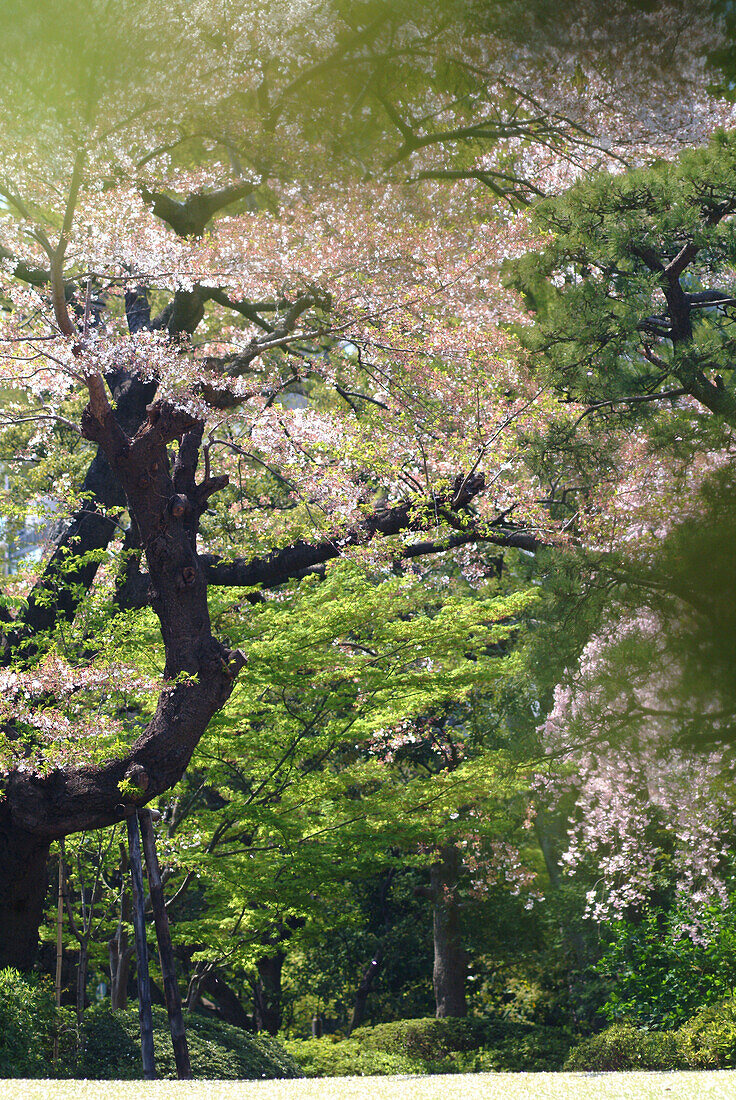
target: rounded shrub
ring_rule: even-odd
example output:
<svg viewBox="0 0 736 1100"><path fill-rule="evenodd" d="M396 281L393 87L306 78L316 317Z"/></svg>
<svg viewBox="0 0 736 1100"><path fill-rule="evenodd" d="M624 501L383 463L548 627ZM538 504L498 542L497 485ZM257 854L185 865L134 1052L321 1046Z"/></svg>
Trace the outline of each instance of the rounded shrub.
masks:
<svg viewBox="0 0 736 1100"><path fill-rule="evenodd" d="M423 1064L412 1060L403 1055L379 1050L362 1048L358 1042L352 1039L333 1041L327 1037L319 1039L301 1039L287 1040L285 1046L301 1067L305 1076L312 1078L329 1077L399 1075L427 1072Z"/></svg>
<svg viewBox="0 0 736 1100"><path fill-rule="evenodd" d="M678 1034L674 1032L648 1032L637 1029L629 1024L623 1023L614 1025L596 1035L589 1037L572 1049L564 1063L564 1069L574 1071L665 1070L684 1068L686 1064Z"/></svg>
<svg viewBox="0 0 736 1100"><path fill-rule="evenodd" d="M528 1024L497 1018L421 1018L393 1022L357 1029L350 1040L362 1052L381 1052L405 1059L416 1068L405 1072L471 1072L478 1070L531 1071L560 1069L569 1050L571 1037L562 1029Z"/></svg>

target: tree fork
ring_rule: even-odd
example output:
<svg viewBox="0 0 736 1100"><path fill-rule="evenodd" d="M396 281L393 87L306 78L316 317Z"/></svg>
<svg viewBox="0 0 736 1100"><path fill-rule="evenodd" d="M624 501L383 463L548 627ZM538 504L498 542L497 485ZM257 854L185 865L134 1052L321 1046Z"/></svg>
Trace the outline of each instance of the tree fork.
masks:
<svg viewBox="0 0 736 1100"><path fill-rule="evenodd" d="M85 559L85 555L105 549L117 527L104 513L110 508L124 506L126 497L103 451L100 447L87 472L82 487L84 503L55 534L51 555L30 593L27 603L4 636L0 648L0 665L9 666L20 646L24 660L34 656L38 650L38 636L52 631L59 621L73 621L82 595L93 584L99 562ZM121 372L118 376L108 378L112 395L116 403L116 418L126 432L135 432L145 418L145 409L155 393L156 385Z"/></svg>

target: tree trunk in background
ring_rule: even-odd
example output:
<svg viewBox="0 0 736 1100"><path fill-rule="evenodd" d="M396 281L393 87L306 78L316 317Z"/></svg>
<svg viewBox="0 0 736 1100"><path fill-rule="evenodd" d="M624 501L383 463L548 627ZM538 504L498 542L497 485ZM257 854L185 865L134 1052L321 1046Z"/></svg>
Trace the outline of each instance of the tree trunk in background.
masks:
<svg viewBox="0 0 736 1100"><path fill-rule="evenodd" d="M552 894L558 890L562 883L560 856L567 838L559 820L555 820L545 809L540 807L537 811L534 824L535 832L548 874ZM574 927L570 922L561 919L559 925L563 943L574 958L574 964L566 966L567 982L570 998L571 1013L573 1025L577 1028L586 1022L579 1020L575 1006L580 1003L578 984L582 985L581 976L589 962L585 939L579 928Z"/></svg>
<svg viewBox="0 0 736 1100"><path fill-rule="evenodd" d="M365 1017L368 997L375 979L381 968L383 959L383 948L379 947L374 957L365 969L355 995L353 1010L348 1030L348 1036L361 1025Z"/></svg>
<svg viewBox="0 0 736 1100"><path fill-rule="evenodd" d="M81 1038L83 1020L86 1003L86 994L88 967L88 942L86 939L84 943L80 943L79 948L76 985L76 1016L78 1030Z"/></svg>
<svg viewBox="0 0 736 1100"><path fill-rule="evenodd" d="M237 994L227 983L222 976L215 971L207 975L201 987L215 1003L216 1016L225 1022L250 1032L254 1031L254 1022L252 1017L248 1015Z"/></svg>
<svg viewBox="0 0 736 1100"><path fill-rule="evenodd" d="M433 976L437 1018L450 1017L463 1017L467 1015L467 1005L465 993L467 962L461 936L459 903L457 894L460 865L460 855L455 845L449 844L440 848L440 859L430 868L430 879L433 908L434 957Z"/></svg>
<svg viewBox="0 0 736 1100"><path fill-rule="evenodd" d="M273 1035L277 1035L281 1022L281 984L282 970L285 959L285 953L280 951L273 955L259 959L257 963L258 979L254 987L254 1005L256 1026L259 1031L264 1030Z"/></svg>
<svg viewBox="0 0 736 1100"><path fill-rule="evenodd" d="M38 934L48 882L49 843L15 826L8 808L0 808L0 968L12 966L24 971L30 970L34 962L38 941Z"/></svg>
<svg viewBox="0 0 736 1100"><path fill-rule="evenodd" d="M128 984L133 946L129 944L128 934L124 922L128 924L132 920L130 897L128 889L123 886L121 900L120 919L115 934L109 941L109 954L111 993L111 1007L113 1011L121 1010L127 1008L128 990ZM128 871L126 866L123 871Z"/></svg>
<svg viewBox="0 0 736 1100"><path fill-rule="evenodd" d="M382 967L386 946L390 931L390 923L389 893L396 873L396 868L390 868L382 878L378 892L378 907L383 936L383 942L379 943L371 960L364 970L359 984L355 994L353 1010L348 1030L348 1036L361 1025L366 1015L367 1001L375 980Z"/></svg>
<svg viewBox="0 0 736 1100"><path fill-rule="evenodd" d="M192 1075L185 1025L183 1020L181 998L175 971L174 954L164 896L160 867L156 850L152 816L150 810L139 811L138 816L147 874L151 907L153 912L166 1005L178 1079L191 1079Z"/></svg>
<svg viewBox="0 0 736 1100"><path fill-rule="evenodd" d="M132 920L132 911L130 893L126 882L129 869L129 864L125 845L121 842L119 846L120 857L119 866L121 882L119 917L117 929L108 944L110 979L111 1010L116 1011L126 1009L128 1000L128 984L130 973L130 964L134 948L130 943L126 927Z"/></svg>
<svg viewBox="0 0 736 1100"><path fill-rule="evenodd" d="M120 928L114 937L109 942L110 971L111 985L111 1009L115 1011L127 1009L128 997L128 984L130 973L130 964L133 952L132 946L128 944L128 936L124 929Z"/></svg>

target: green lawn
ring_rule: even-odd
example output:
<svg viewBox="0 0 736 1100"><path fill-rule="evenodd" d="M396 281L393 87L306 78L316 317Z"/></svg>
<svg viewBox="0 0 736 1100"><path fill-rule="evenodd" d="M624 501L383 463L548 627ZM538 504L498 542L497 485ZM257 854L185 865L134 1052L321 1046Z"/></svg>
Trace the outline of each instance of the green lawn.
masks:
<svg viewBox="0 0 736 1100"><path fill-rule="evenodd" d="M532 1097L554 1100L572 1098L615 1100L736 1100L736 1071L710 1071L706 1072L589 1074L583 1073L483 1074L422 1077L390 1077L332 1078L290 1081L240 1082L201 1081L197 1083L120 1081L89 1082L36 1080L7 1082L7 1094L26 1100L165 1100L328 1100L463 1100L467 1097L482 1100L525 1100Z"/></svg>

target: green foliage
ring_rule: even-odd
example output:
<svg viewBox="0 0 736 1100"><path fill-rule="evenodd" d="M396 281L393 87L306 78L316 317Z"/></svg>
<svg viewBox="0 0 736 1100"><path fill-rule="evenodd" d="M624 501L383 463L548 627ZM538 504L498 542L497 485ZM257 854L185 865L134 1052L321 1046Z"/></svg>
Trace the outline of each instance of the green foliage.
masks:
<svg viewBox="0 0 736 1100"><path fill-rule="evenodd" d="M519 798L519 783L510 766L508 735L495 705L498 690L521 672L511 649L522 618L535 600L535 593L506 593L497 581L472 590L458 574L372 574L350 562L338 562L320 582L307 579L241 614L242 592L212 592L213 619L250 656L227 705L213 721L197 751L179 803L165 854L184 871L196 867L202 899L196 910L189 892L186 939L203 945L201 958L225 953L233 966L252 967L277 928L289 944L290 958L307 960L306 981L293 981L288 963L284 978L306 1010L287 1020L298 1031L315 1010L346 1020L357 974L376 945L359 944L362 919L350 891L389 870L429 864L428 846L450 835L509 835L507 803ZM329 927L328 982L312 966L315 945L323 928ZM426 996L393 1004L387 1015L426 1012ZM334 944L347 928L357 955ZM519 804L510 816L520 825L525 809ZM380 917L376 933L381 940L386 934ZM305 1005L311 995L323 1003Z"/></svg>
<svg viewBox="0 0 736 1100"><path fill-rule="evenodd" d="M84 1077L91 1079L134 1079L142 1077L138 1007L114 1013L107 1007L93 1007L85 1014L83 1039L79 1055L76 1030L69 1009L56 1010L51 996L41 985L11 967L0 972L0 1078ZM186 1020L187 1036L194 1078L235 1079L290 1078L301 1076L300 1066L277 1040L252 1035L219 1021L190 1015ZM155 1007L153 1013L157 1071L160 1078L177 1078L167 1016L163 1008ZM54 1040L57 1034L60 1040L59 1058L55 1066L52 1062Z"/></svg>
<svg viewBox="0 0 736 1100"><path fill-rule="evenodd" d="M693 1068L720 1069L730 1069L736 1067L736 998L730 998L719 1005L704 1008L682 1027L677 1034L687 1064Z"/></svg>
<svg viewBox="0 0 736 1100"><path fill-rule="evenodd" d="M679 1026L699 1008L719 1001L733 990L736 962L736 916L730 907L726 912L712 908L701 916L710 926L707 943L695 943L681 931L684 916L678 911L649 913L638 922L620 921L610 927L613 938L598 966L599 972L611 981L612 990L602 1010L608 1021L626 1019L649 1027L672 1028Z"/></svg>
<svg viewBox="0 0 736 1100"><path fill-rule="evenodd" d="M52 998L48 991L27 976L12 968L0 970L0 1077L9 1078L47 1077L52 1056L54 1033L59 1022Z"/></svg>
<svg viewBox="0 0 736 1100"><path fill-rule="evenodd" d="M117 783L117 785L122 797L134 801L142 797L144 793L144 789L138 786L129 779L125 778Z"/></svg>
<svg viewBox="0 0 736 1100"><path fill-rule="evenodd" d="M453 1053L475 1051L481 1048L490 1048L509 1051L513 1045L526 1050L518 1057L536 1059L533 1049L537 1043L543 1061L547 1052L569 1046L569 1038L561 1029L536 1027L499 1018L448 1018L439 1019L433 1018L399 1021L358 1029L353 1035L368 1049L379 1049L398 1052L430 1062L438 1062Z"/></svg>
<svg viewBox="0 0 736 1100"><path fill-rule="evenodd" d="M508 281L523 294L535 320L518 334L533 355L534 370L562 397L558 413L550 417L532 459L546 475L568 469L570 477L586 475L599 484L615 474L621 431L647 428L653 445L688 463L694 454L723 447L723 423L736 423L736 377L733 369L736 338L733 315L723 304L731 299L736 238L731 215L736 207L736 141L733 134L720 132L703 148L690 148L672 163L659 161L648 167L622 173L588 174L565 193L541 202L534 211L537 224L546 237L545 247L508 264ZM687 307L681 323L670 315L665 268L680 254L676 291ZM587 411L570 413L570 402L579 403Z"/></svg>
<svg viewBox="0 0 736 1100"><path fill-rule="evenodd" d="M326 1039L289 1042L286 1046L302 1064L308 1076L379 1073L432 1073L473 1072L483 1070L506 1071L558 1070L569 1050L570 1036L561 1029L531 1026L498 1019L426 1019L394 1021L356 1030L351 1038L336 1043Z"/></svg>
<svg viewBox="0 0 736 1100"><path fill-rule="evenodd" d="M637 1029L629 1024L619 1023L596 1035L586 1039L572 1050L564 1064L564 1070L581 1071L664 1070L685 1068L686 1063L677 1034L668 1032L648 1032Z"/></svg>
<svg viewBox="0 0 736 1100"><path fill-rule="evenodd" d="M334 1042L327 1038L286 1040L285 1045L286 1049L300 1065L305 1075L310 1078L329 1077L396 1075L427 1072L421 1062L411 1060L404 1055L382 1051L363 1049L358 1041L351 1039Z"/></svg>
<svg viewBox="0 0 736 1100"><path fill-rule="evenodd" d="M730 1069L736 1067L736 998L731 998L718 1005L704 1008L676 1031L662 1032L637 1029L630 1023L618 1023L600 1033L585 1040L572 1050L563 1067L567 1070L609 1071L636 1069L666 1070L682 1068L705 1069Z"/></svg>
<svg viewBox="0 0 736 1100"><path fill-rule="evenodd" d="M677 1030L662 1032L637 1029L630 1023L617 1023L602 1032L583 1041L571 1051L564 1065L565 1070L609 1071L638 1069L665 1070L682 1068L703 1069L736 1069L736 998L732 997L716 1005L703 1008Z"/></svg>
<svg viewBox="0 0 736 1100"><path fill-rule="evenodd" d="M376 1025L370 1028L359 1028L353 1036L367 1048L399 1053L426 1061L439 1061L451 1052L473 1049L481 1045L486 1035L486 1021L463 1018L450 1018L438 1019L430 1017L416 1020L402 1020Z"/></svg>
<svg viewBox="0 0 736 1100"><path fill-rule="evenodd" d="M300 1067L276 1040L254 1036L224 1023L195 1015L186 1017L187 1038L194 1078L230 1079L291 1078L301 1076ZM85 1013L85 1033L84 1050L81 1062L76 1068L76 1075L92 1079L133 1079L141 1077L139 1020L137 1006L122 1012L113 1013L107 1008L94 1008ZM177 1078L166 1011L155 1006L153 1013L157 1073L160 1078Z"/></svg>

